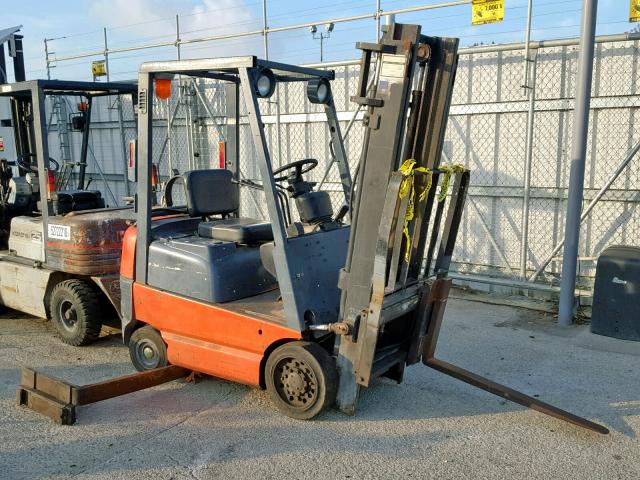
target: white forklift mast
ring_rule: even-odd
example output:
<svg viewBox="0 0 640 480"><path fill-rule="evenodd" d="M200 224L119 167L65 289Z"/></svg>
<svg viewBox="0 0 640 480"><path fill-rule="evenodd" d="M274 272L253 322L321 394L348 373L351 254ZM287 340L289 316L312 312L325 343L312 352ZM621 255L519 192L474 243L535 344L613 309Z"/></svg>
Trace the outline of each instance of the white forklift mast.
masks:
<svg viewBox="0 0 640 480"><path fill-rule="evenodd" d="M13 66L13 76L16 81L25 81L25 71L22 47L22 36L18 33L23 26L20 25L0 30L0 85L7 83L9 78L9 70L7 66L7 60L11 59ZM0 164L3 165L3 170L6 170L6 166L11 160L15 159L18 153L14 135L14 131L15 123L13 119L12 106L9 98L0 97ZM4 199L1 200L4 204Z"/></svg>

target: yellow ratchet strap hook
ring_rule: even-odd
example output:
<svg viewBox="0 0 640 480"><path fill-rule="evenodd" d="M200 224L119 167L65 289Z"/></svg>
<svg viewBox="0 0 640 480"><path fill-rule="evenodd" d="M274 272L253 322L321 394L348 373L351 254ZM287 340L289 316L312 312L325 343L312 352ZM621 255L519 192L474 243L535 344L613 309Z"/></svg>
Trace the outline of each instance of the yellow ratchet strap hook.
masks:
<svg viewBox="0 0 640 480"><path fill-rule="evenodd" d="M445 173L438 197L438 202L441 202L445 200L447 196L450 179L452 175L458 173L463 173L465 170L464 166L460 164L454 164L449 166L445 165L442 165L438 168Z"/></svg>
<svg viewBox="0 0 640 480"><path fill-rule="evenodd" d="M433 172L426 167L415 167L416 161L413 159L407 159L398 170L404 177L400 185L399 192L399 198L402 199L409 194L409 199L406 212L404 219L404 226L403 230L406 241L405 260L408 263L410 254L410 237L408 228L409 222L414 219L415 193L414 181L416 172L427 174L427 183L420 193L417 201L421 202L424 200L432 185Z"/></svg>

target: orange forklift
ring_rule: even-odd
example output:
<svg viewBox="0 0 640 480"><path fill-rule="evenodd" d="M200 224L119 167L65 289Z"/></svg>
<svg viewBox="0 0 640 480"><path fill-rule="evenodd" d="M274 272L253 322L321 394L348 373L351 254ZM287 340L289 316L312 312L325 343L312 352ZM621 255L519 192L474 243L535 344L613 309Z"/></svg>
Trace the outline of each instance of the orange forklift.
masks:
<svg viewBox="0 0 640 480"><path fill-rule="evenodd" d="M18 402L29 405L38 383L47 385L50 398L71 391L69 407L107 398L183 376L193 371L266 389L278 410L295 419L310 419L335 404L343 413L354 414L360 389L382 375L401 382L406 367L419 362L502 397L603 434L608 429L438 359L434 355L451 282L447 277L469 181L469 172L458 166L439 165L457 62L458 39L423 36L417 25L391 24L379 43L358 43L362 53L360 76L354 101L366 107L363 149L352 181L331 91L334 73L245 57L143 63L138 79L137 223L124 234L121 268L122 330L133 364L141 373L83 387L74 387L30 371L24 372ZM227 129L225 168L187 171L168 182L164 201L176 214L152 218L153 98L156 91L166 96L172 78L179 75L226 81ZM303 82L309 102L323 107L342 187L343 201L335 213L328 193L304 177L319 164L315 158L295 160L274 170L260 111L279 83ZM261 182L251 184L264 192L269 222L240 216L239 194L243 181L239 178L240 96L244 99ZM184 188L185 205L173 205L174 189ZM288 202L294 203L297 216L286 215ZM72 423L76 413L69 411L63 422Z"/></svg>

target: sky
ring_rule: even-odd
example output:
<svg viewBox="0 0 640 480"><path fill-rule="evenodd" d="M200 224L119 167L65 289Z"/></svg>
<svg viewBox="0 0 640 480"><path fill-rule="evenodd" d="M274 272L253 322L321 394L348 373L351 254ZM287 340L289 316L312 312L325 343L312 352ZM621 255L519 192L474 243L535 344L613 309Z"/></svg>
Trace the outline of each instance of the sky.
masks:
<svg viewBox="0 0 640 480"><path fill-rule="evenodd" d="M52 39L48 43L52 59L87 52L101 51L104 47L104 30L106 26L109 49L175 41L176 15L178 13L182 40L262 29L262 0L24 0L17 2L3 1L0 29L23 24L24 45L27 79L46 78L44 38ZM422 24L424 34L460 37L462 46L523 41L527 14L527 0L505 0L505 21L493 25L471 26L471 6L465 5L397 15L396 22ZM318 32L323 32L325 20L375 12L376 0L267 0L268 26L273 27L312 22L318 22ZM532 40L545 40L578 36L582 0L533 0ZM320 62L320 41L313 38L308 28L272 33L268 36L270 60L296 64ZM334 61L360 58L354 44L358 41L373 41L376 33L375 21L371 18L347 23L337 23L329 38L324 40L324 61ZM195 58L253 54L264 57L263 39L261 35L246 37L181 46L182 58ZM110 80L134 79L140 62L176 58L176 47L170 46L144 50L110 54L109 60ZM628 22L630 0L598 0L597 35L629 32L638 24ZM56 62L51 70L51 78L91 80L91 61L104 58L99 56ZM381 10L386 11L413 6L443 3L435 0L381 0Z"/></svg>

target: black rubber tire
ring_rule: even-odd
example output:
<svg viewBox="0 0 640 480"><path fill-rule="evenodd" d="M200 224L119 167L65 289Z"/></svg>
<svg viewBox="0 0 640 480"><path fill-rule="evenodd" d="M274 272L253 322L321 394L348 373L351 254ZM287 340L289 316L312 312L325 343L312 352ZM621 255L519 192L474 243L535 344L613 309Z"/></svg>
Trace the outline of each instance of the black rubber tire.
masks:
<svg viewBox="0 0 640 480"><path fill-rule="evenodd" d="M265 384L272 400L279 411L290 417L301 420L310 420L334 404L337 390L338 378L335 360L319 345L313 342L295 341L283 345L277 348L269 355L265 367ZM288 374L285 370L285 366L294 367L288 370L294 379L294 384L285 387L283 377ZM290 388L297 388L299 393L303 388L305 393L300 393L296 399L292 396L287 397Z"/></svg>
<svg viewBox="0 0 640 480"><path fill-rule="evenodd" d="M128 345L131 360L135 368L139 371L144 371L168 365L168 361L166 345L159 332L151 326L147 325L134 331L130 338ZM149 358L145 358L143 350L147 348L151 349L152 356Z"/></svg>
<svg viewBox="0 0 640 480"><path fill-rule="evenodd" d="M73 346L81 346L90 344L98 338L102 327L103 316L101 292L91 283L76 278L59 282L52 290L49 304L52 321L62 341Z"/></svg>

